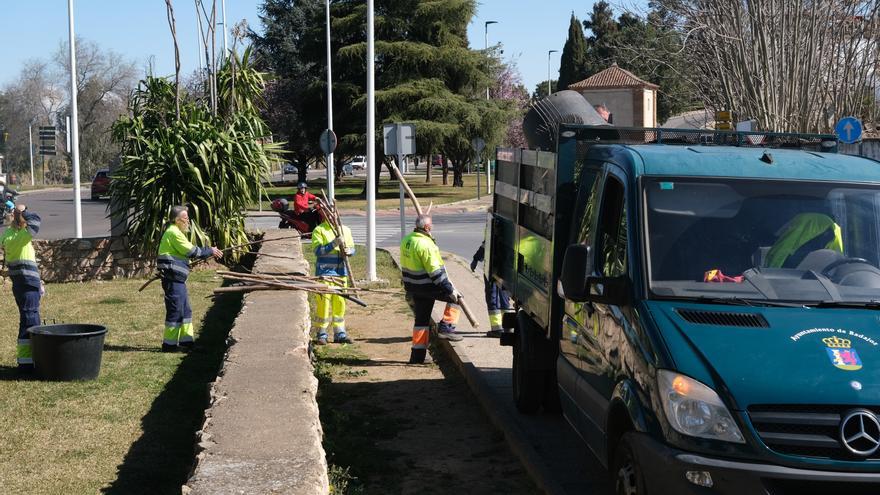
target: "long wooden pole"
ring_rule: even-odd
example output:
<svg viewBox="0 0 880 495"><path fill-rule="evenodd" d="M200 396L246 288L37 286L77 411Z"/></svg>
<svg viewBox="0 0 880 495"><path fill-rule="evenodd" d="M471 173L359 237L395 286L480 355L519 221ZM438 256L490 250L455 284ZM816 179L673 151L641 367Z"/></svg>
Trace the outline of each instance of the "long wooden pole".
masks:
<svg viewBox="0 0 880 495"><path fill-rule="evenodd" d="M418 216L422 216L423 212L420 203L398 168L394 163L389 163L390 167L399 181L403 187L414 206Z"/></svg>

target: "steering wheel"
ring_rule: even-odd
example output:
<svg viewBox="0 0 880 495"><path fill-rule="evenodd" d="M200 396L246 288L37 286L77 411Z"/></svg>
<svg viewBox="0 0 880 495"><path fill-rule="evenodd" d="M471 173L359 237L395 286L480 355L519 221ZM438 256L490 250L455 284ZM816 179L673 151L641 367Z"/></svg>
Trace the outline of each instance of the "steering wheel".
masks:
<svg viewBox="0 0 880 495"><path fill-rule="evenodd" d="M867 264L873 266L869 261L863 258L857 257L847 257L834 261L824 268L822 270L821 274L828 277L830 272L839 267L844 265L851 264Z"/></svg>

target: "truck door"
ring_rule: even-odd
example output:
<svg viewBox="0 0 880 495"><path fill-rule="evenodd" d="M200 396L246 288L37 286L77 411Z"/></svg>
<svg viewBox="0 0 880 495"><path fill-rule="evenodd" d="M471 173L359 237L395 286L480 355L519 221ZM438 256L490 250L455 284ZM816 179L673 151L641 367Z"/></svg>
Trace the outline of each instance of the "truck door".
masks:
<svg viewBox="0 0 880 495"><path fill-rule="evenodd" d="M615 382L619 361L620 323L622 314L619 308L604 304L591 304L590 322L582 328L577 351L580 364L583 390L581 395L585 402L582 406L594 424L604 425ZM614 172L614 167L606 166L594 238L594 270L598 276L614 277L628 274L625 181Z"/></svg>

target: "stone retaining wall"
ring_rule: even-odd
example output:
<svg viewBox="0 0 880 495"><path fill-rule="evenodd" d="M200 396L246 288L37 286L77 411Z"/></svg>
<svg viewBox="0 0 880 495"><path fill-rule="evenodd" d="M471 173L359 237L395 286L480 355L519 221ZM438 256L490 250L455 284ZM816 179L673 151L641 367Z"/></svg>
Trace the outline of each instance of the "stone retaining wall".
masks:
<svg viewBox="0 0 880 495"><path fill-rule="evenodd" d="M154 260L136 258L130 252L124 238L100 237L98 238L47 240L38 239L33 241L43 280L47 282L78 282L92 280L106 280L125 277L148 276L154 269Z"/></svg>

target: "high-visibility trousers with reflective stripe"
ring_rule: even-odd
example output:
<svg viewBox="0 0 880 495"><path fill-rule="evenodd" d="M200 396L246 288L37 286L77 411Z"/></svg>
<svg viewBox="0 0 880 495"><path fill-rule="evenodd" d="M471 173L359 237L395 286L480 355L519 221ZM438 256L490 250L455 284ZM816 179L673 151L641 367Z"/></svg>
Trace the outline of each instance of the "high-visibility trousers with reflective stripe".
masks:
<svg viewBox="0 0 880 495"><path fill-rule="evenodd" d="M185 283L167 278L162 278L162 286L165 294L164 299L166 311L163 340L163 344L170 345L186 344L194 342L194 333L192 323L192 312Z"/></svg>
<svg viewBox="0 0 880 495"><path fill-rule="evenodd" d="M491 330L502 330L502 321L504 312L513 312L510 303L510 297L507 291L497 284L489 281L484 278L485 298L488 310L489 320Z"/></svg>
<svg viewBox="0 0 880 495"><path fill-rule="evenodd" d="M19 366L33 366L30 335L27 330L32 327L40 324L40 293L39 289L28 285L23 284L21 285L13 285L13 294L18 307L20 316L16 354L17 362Z"/></svg>
<svg viewBox="0 0 880 495"><path fill-rule="evenodd" d="M312 312L312 328L317 338L326 337L328 327L332 327L334 336L346 336L345 318L346 302L344 298L337 295L327 294L314 294L313 298L314 308ZM347 287L347 279L340 277L325 278L323 281L327 286Z"/></svg>
<svg viewBox="0 0 880 495"><path fill-rule="evenodd" d="M443 331L442 325L453 325L457 322L459 309L457 305L449 301L449 296L440 292L434 293L428 293L406 292L406 300L414 315L414 320L412 338L412 349L427 349L429 341L429 328L431 321L431 313L436 300L447 301L443 319L440 323L440 330Z"/></svg>

